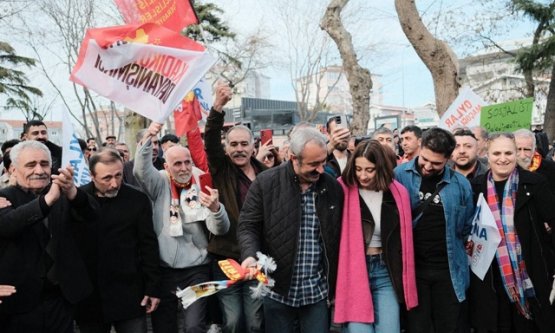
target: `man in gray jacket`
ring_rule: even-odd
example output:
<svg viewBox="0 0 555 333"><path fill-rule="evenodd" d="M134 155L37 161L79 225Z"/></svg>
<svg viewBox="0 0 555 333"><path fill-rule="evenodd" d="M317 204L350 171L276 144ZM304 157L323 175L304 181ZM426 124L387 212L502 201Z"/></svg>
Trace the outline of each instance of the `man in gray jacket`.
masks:
<svg viewBox="0 0 555 333"><path fill-rule="evenodd" d="M218 190L208 188L210 195L203 193L200 189L199 176L204 172L193 166L190 150L180 145L169 148L166 152L165 170L158 171L152 164L152 147L151 138L157 136L162 126L158 123L152 123L137 148L133 173L138 182L153 202L153 212L154 228L158 238L161 270L160 297L161 301L157 310L151 315L154 333L170 333L177 332L177 313L178 300L174 293L176 289L208 281L209 277L209 259L207 255L208 233L219 235L225 234L229 228L229 220L224 207L219 201ZM206 319L207 299L203 297L185 310L185 332L206 332Z"/></svg>

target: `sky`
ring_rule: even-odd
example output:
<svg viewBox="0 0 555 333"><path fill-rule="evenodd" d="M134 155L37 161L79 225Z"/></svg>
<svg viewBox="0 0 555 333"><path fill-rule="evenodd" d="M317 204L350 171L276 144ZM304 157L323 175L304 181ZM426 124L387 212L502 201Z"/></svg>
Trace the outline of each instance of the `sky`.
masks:
<svg viewBox="0 0 555 333"><path fill-rule="evenodd" d="M377 74L383 86L383 104L388 105L415 107L434 102L433 82L429 71L418 56L403 33L395 11L393 0L351 0L344 11L348 17L346 26L352 36L355 49L362 65L369 69L372 74ZM211 0L224 10L223 17L234 31L241 33L249 33L261 26L266 27L271 34L279 36L275 7L288 3L288 1L270 0ZM473 17L481 14L473 12L475 1L459 0L419 0L417 4L426 22L443 22L452 19L471 21ZM287 71L277 66L272 66L263 72L271 77L271 98L291 100L295 98L291 86L291 78ZM496 35L495 38L524 38L530 29L529 24L514 22L508 33ZM469 53L473 49L466 45L455 47L459 57ZM323 13L322 11L312 13L310 19L317 25ZM430 29L439 35L445 27L438 25L429 24ZM489 0L488 8L498 8L503 1ZM451 29L452 34L459 34L463 23ZM275 45L287 45L285 41L275 38ZM326 4L330 1L313 0L309 2ZM469 29L476 28L468 24ZM335 63L340 64L340 59Z"/></svg>
<svg viewBox="0 0 555 333"><path fill-rule="evenodd" d="M346 28L351 32L355 49L362 65L378 76L383 88L383 104L396 106L417 107L434 101L433 85L430 73L416 54L401 30L392 0L351 0L345 11ZM294 8L302 15L290 14L288 25L307 18L315 34L326 35L317 26L328 0L209 0L223 10L222 18L238 36L245 36L261 30L269 39L273 47L265 52L268 67L260 71L271 79L270 98L281 100L294 100L294 93L288 68L287 52L288 40L284 35L283 22L280 18L280 12ZM455 35L464 25L461 21L472 22L474 3L481 0L420 0L417 2L425 22L435 22L448 21L458 22L447 29L439 23L428 25L433 33L439 35L447 30ZM45 92L45 97L40 101L44 107L51 107L54 111L47 119L60 120L62 112L58 112L63 106L59 97L38 68L27 71L32 84ZM46 60L46 67L60 87L63 94L69 97L72 93L72 87L69 81L67 68L56 62L55 56L41 50L41 54ZM525 37L531 26L514 23L509 33L496 35L494 39L500 40ZM18 53L27 56L35 57L21 40L21 35L9 33L0 38L12 43ZM470 48L454 45L455 51L460 58ZM334 44L332 44L335 54L329 64L342 64ZM302 40L304 34L299 32L288 38ZM18 118L18 112L9 111L9 118ZM113 6L110 0L95 0L100 3L104 2ZM33 12L24 13L35 18L38 14ZM491 0L487 3L498 4L502 0ZM35 19L33 24L39 27L41 22ZM55 39L57 36L46 36Z"/></svg>

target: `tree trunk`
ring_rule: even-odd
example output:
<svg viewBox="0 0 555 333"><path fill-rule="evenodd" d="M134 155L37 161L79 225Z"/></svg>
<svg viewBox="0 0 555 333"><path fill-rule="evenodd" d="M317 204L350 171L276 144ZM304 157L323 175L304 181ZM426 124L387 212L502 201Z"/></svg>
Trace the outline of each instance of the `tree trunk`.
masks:
<svg viewBox="0 0 555 333"><path fill-rule="evenodd" d="M551 78L547 99L546 112L545 110L544 123L543 128L549 138L549 142L553 142L555 139L555 62L552 67Z"/></svg>
<svg viewBox="0 0 555 333"><path fill-rule="evenodd" d="M427 29L423 23L416 7L415 0L395 0L395 7L403 30L418 55L430 71L432 75L436 100L436 108L440 118L450 105L458 95L460 84L458 61L457 57L446 43L434 37Z"/></svg>
<svg viewBox="0 0 555 333"><path fill-rule="evenodd" d="M133 159L135 154L136 148L136 135L140 130L145 128L149 126L150 121L146 118L126 108L124 114L125 120L125 141L129 147L131 159Z"/></svg>
<svg viewBox="0 0 555 333"><path fill-rule="evenodd" d="M354 135L366 135L370 116L369 108L370 100L370 92L372 88L372 82L369 70L360 66L352 42L351 34L345 28L341 20L341 12L349 0L331 0L320 22L321 29L327 32L337 45L343 62L343 68L346 73L353 102L353 120L351 124L351 130Z"/></svg>

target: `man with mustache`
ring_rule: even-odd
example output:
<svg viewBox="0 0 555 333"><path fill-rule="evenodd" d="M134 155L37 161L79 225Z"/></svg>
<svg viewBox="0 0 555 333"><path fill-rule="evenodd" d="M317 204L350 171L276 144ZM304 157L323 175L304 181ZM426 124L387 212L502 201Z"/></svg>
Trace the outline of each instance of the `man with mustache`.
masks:
<svg viewBox="0 0 555 333"><path fill-rule="evenodd" d="M119 151L109 148L105 148L90 158L89 165L92 178L92 182L80 188L94 198L99 206L98 215L91 218L89 222L74 226L74 236L84 260L94 289L92 294L78 304L74 315L81 333L105 333L113 326L118 333L147 333L146 314L154 312L159 304L158 285L160 280L158 243L153 227L151 202L146 195L133 187L123 183L123 161Z"/></svg>
<svg viewBox="0 0 555 333"><path fill-rule="evenodd" d="M92 290L85 266L79 254L70 230L73 224L85 223L84 219L96 214L94 200L83 191L76 188L73 179L73 170L69 167L58 170L60 174L51 176L51 163L50 152L44 144L33 139L15 145L10 153L15 169L17 184L0 191L0 196L8 199L8 205L0 210L0 278L0 283L12 285L17 289L17 293L3 300L0 306L0 326L3 332L13 333L20 332L73 332L73 305L88 295Z"/></svg>
<svg viewBox="0 0 555 333"><path fill-rule="evenodd" d="M536 136L532 131L525 129L519 129L513 133L514 135L517 148L517 163L522 169L541 174L548 180L550 189L553 194L555 194L555 162L543 158L541 154L536 149Z"/></svg>
<svg viewBox="0 0 555 333"><path fill-rule="evenodd" d="M419 155L422 135L422 129L417 126L413 125L408 125L401 130L401 144L404 154L401 159L401 164L412 160Z"/></svg>
<svg viewBox="0 0 555 333"><path fill-rule="evenodd" d="M343 200L343 192L336 179L324 171L327 158L326 138L316 128L301 128L292 132L290 143L290 161L260 174L254 181L250 188L241 211L237 234L241 251L242 265L245 269L256 267L256 253L260 251L274 259L278 267L272 274L276 284L263 300L266 332L285 333L296 332L294 322L297 321L301 333L316 332L321 333L330 332L329 308L335 291Z"/></svg>
<svg viewBox="0 0 555 333"><path fill-rule="evenodd" d="M254 139L252 133L248 127L240 125L232 127L225 135L224 147L222 147L221 138L225 113L222 109L231 98L231 87L220 83L216 88L215 101L207 119L205 130L205 143L208 162L215 187L219 190L221 200L225 207L230 220L230 231L226 234L212 237L207 249L214 258L213 272L215 280L227 279L216 264L217 260L229 258L239 261L240 255L236 230L240 211L243 205L248 190L256 176L267 168L253 156L254 146ZM263 331L263 317L261 300L252 298L250 287L257 285L254 281L235 283L231 288L220 291L217 295L223 315L223 333L247 332L248 333Z"/></svg>
<svg viewBox="0 0 555 333"><path fill-rule="evenodd" d="M134 175L139 184L153 202L153 215L154 227L159 243L161 280L160 285L160 304L157 310L151 314L154 333L177 333L177 316L178 300L175 294L177 288L183 289L189 286L210 281L210 258L207 251L209 235L222 235L228 232L230 222L224 206L220 203L218 190L207 187L201 192L200 176L205 173L194 165L189 149L179 145L168 148L165 154L164 170L158 171L152 164L153 139L157 137L163 125L158 123L152 123L145 133L137 149L135 156ZM207 332L207 298L201 298L185 310L185 332L202 333Z"/></svg>
<svg viewBox="0 0 555 333"><path fill-rule="evenodd" d="M46 126L44 122L39 120L32 120L24 125L24 129L23 140L33 140L41 142L47 146L50 151L52 162L52 167L51 174L57 174L62 162L62 147L59 146L48 140L48 131Z"/></svg>
<svg viewBox="0 0 555 333"><path fill-rule="evenodd" d="M465 129L458 129L453 132L456 141L456 145L451 157L452 164L452 168L465 176L469 181L478 176L487 172L488 168L485 164L480 161L478 157L478 141L472 131Z"/></svg>

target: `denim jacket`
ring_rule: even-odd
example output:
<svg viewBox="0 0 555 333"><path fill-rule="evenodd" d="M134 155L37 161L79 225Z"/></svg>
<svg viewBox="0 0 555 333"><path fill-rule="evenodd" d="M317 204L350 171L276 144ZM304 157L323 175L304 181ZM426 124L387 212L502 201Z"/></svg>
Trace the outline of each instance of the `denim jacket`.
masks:
<svg viewBox="0 0 555 333"><path fill-rule="evenodd" d="M471 231L471 224L475 209L472 194L471 186L467 179L461 174L445 166L443 174L443 177L440 183L448 183L440 190L440 195L443 203L446 225L446 242L450 275L457 298L461 303L465 298L465 292L469 285L469 268L467 256L465 251L464 244ZM418 171L416 165L418 158L395 167L395 174L396 180L406 187L409 193L411 202L411 207L413 211L418 206L420 202L418 193L421 185L422 177ZM413 229L419 221L413 220Z"/></svg>

